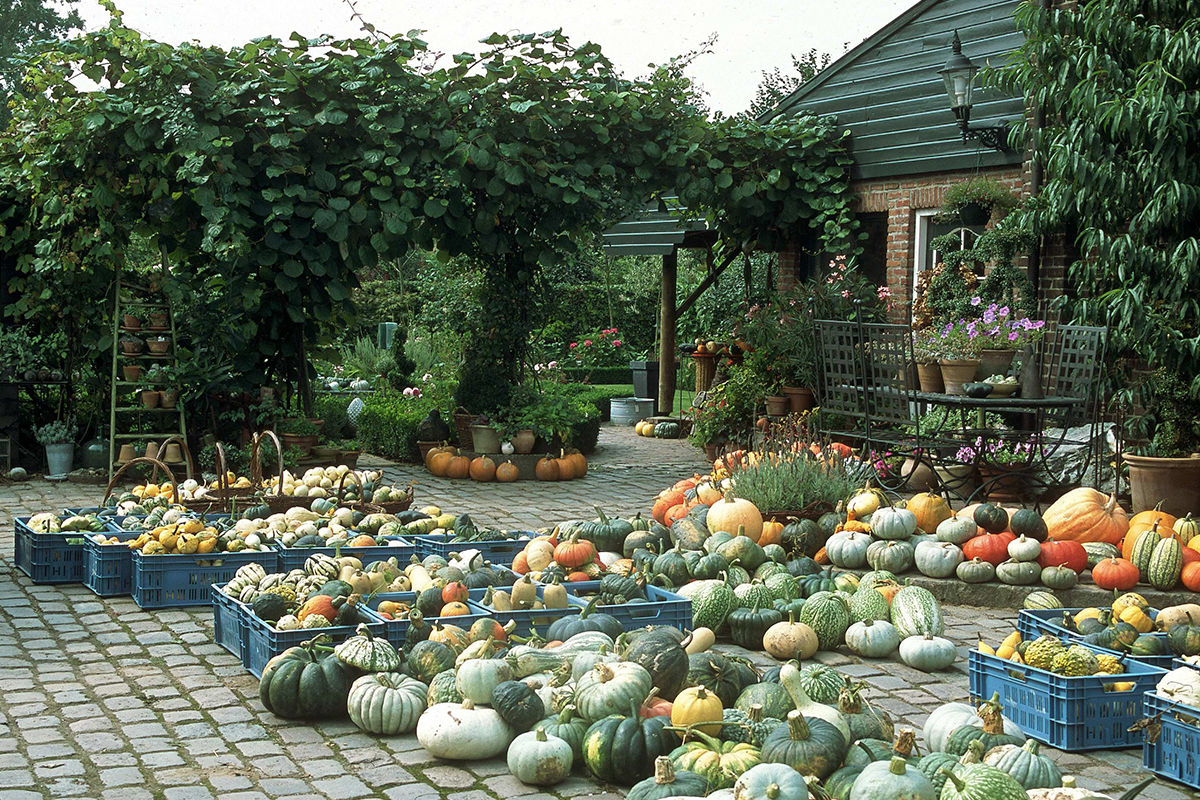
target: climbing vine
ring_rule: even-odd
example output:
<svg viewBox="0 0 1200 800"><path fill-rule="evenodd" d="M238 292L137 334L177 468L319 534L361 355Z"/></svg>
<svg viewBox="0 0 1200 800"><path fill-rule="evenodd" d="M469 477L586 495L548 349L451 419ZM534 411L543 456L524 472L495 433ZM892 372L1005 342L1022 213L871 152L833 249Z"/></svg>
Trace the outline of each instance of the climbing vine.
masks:
<svg viewBox="0 0 1200 800"><path fill-rule="evenodd" d="M638 80L619 75L594 43L574 47L563 34L489 36L482 54L457 54L449 67L433 70L425 66L426 44L413 36L261 39L230 49L156 43L125 27L116 5L103 0L112 17L108 26L63 43L27 73L28 97L15 108L12 127L0 137L0 244L17 263L15 316L35 316L65 294L99 300L124 260L133 231L153 238L176 277L228 299L249 347L234 356L235 371L295 377L304 345L351 313L356 271L419 247L449 256L468 255L485 265L488 302L475 326L469 360L503 382L515 380L534 315L541 269L656 194L675 192L694 212L710 216L729 247L777 247L800 233L812 231L829 251L849 251L855 244L843 134L810 116L765 125L744 120L710 122L690 98L689 84L679 68L669 64ZM101 92L76 88L79 74L101 85Z"/></svg>

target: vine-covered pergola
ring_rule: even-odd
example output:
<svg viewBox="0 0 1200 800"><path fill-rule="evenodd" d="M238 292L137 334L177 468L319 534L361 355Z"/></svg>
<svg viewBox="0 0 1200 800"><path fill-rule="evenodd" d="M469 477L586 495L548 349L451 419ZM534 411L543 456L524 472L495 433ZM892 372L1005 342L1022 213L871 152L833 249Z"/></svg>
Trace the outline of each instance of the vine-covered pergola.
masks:
<svg viewBox="0 0 1200 800"><path fill-rule="evenodd" d="M664 190L708 218L727 252L777 248L799 234L815 234L827 252L849 252L855 243L844 136L830 122L805 116L767 123L738 118L711 121L692 99L691 86L676 62L636 80L620 76L593 43L573 47L562 33L489 37L481 54L457 54L447 68L428 67L425 44L413 36L366 35L354 40L261 38L231 50L150 41L123 25L119 9L108 0L109 26L65 42L27 74L32 90L15 110L12 127L0 137L0 248L18 268L12 313L30 318L55 307L89 308L107 289L135 230L154 240L176 276L222 290L237 302L249 348L236 356L235 370L305 381L304 349L321 327L352 313L357 270L419 248L476 259L485 269L485 301L460 379L498 403L520 372L542 269ZM80 89L81 75L101 88Z"/></svg>

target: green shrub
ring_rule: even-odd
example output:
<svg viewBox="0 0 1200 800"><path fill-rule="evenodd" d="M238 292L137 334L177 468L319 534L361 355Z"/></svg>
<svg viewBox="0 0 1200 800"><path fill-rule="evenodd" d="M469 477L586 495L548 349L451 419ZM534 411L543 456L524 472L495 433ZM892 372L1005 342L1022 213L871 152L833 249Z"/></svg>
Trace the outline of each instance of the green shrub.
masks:
<svg viewBox="0 0 1200 800"><path fill-rule="evenodd" d="M570 381L587 381L593 384L625 384L631 381L632 372L628 364L624 366L584 368L577 367L561 368L562 374Z"/></svg>
<svg viewBox="0 0 1200 800"><path fill-rule="evenodd" d="M349 395L317 394L314 398L313 410L315 417L325 421L320 430L322 438L329 441L355 437L355 426L348 417L347 410L354 397L366 397L362 395Z"/></svg>
<svg viewBox="0 0 1200 800"><path fill-rule="evenodd" d="M405 461L419 461L416 432L417 426L437 404L434 399L406 397L402 394L388 391L380 391L364 399L364 407L359 416L356 438L364 451L390 459Z"/></svg>

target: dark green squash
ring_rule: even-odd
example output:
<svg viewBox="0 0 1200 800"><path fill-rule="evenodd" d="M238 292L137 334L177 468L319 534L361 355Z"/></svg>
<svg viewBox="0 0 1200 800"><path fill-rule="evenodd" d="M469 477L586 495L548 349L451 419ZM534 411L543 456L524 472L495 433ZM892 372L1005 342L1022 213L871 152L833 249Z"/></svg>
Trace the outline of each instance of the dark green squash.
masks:
<svg viewBox="0 0 1200 800"><path fill-rule="evenodd" d="M318 653L313 643L309 642L304 646L290 648L268 662L260 678L259 697L264 707L277 716L287 719L315 720L340 717L347 714L347 700L353 680L347 667L331 653Z"/></svg>
<svg viewBox="0 0 1200 800"><path fill-rule="evenodd" d="M828 536L815 521L808 519L802 519L798 520L793 518L789 523L785 525L781 533L781 543L789 554L813 557L823 545Z"/></svg>
<svg viewBox="0 0 1200 800"><path fill-rule="evenodd" d="M727 618L731 638L735 644L756 651L763 649L763 637L769 628L782 620L783 616L781 612L772 608L763 607L759 602L752 608L738 608L731 611Z"/></svg>
<svg viewBox="0 0 1200 800"><path fill-rule="evenodd" d="M625 538L621 554L626 558L632 558L635 551L640 548L647 549L653 548L657 551L664 550L670 540L669 531L664 527L655 522L653 527L646 529L636 529Z"/></svg>
<svg viewBox="0 0 1200 800"><path fill-rule="evenodd" d="M426 640L415 644L407 656L404 669L407 674L427 684L440 672L454 667L455 653L448 645L440 642Z"/></svg>
<svg viewBox="0 0 1200 800"><path fill-rule="evenodd" d="M269 506L262 504L249 507L242 512L241 518L247 520L254 520L265 519L270 516L271 512Z"/></svg>
<svg viewBox="0 0 1200 800"><path fill-rule="evenodd" d="M696 580L712 580L716 579L729 568L729 563L723 556L717 553L710 553L706 554L699 551L692 551L688 554L695 556L688 561L691 577Z"/></svg>
<svg viewBox="0 0 1200 800"><path fill-rule="evenodd" d="M761 547L747 536L739 535L719 546L717 552L724 557L731 563L738 561L749 573L755 570L767 559Z"/></svg>
<svg viewBox="0 0 1200 800"><path fill-rule="evenodd" d="M1042 516L1035 511L1022 508L1013 513L1009 527L1012 533L1018 537L1022 536L1042 542L1046 541L1048 534L1048 528Z"/></svg>
<svg viewBox="0 0 1200 800"><path fill-rule="evenodd" d="M737 710L747 713L752 705L760 705L762 709L762 716L769 718L782 719L786 718L787 713L795 708L795 704L788 692L778 682L762 682L746 686L736 699L734 706Z"/></svg>
<svg viewBox="0 0 1200 800"><path fill-rule="evenodd" d="M611 573L607 573L601 578L599 590L600 594L621 597L628 601L638 598L645 599L645 590L641 583L631 577ZM686 567L684 573L684 583L687 578Z"/></svg>
<svg viewBox="0 0 1200 800"><path fill-rule="evenodd" d="M353 591L352 587L347 583L337 579L326 582L313 594L328 596L332 598L343 597L349 596Z"/></svg>
<svg viewBox="0 0 1200 800"><path fill-rule="evenodd" d="M521 681L506 681L497 685L492 692L492 707L504 720L516 730L522 732L532 729L545 715L546 711L543 701L532 687Z"/></svg>
<svg viewBox="0 0 1200 800"><path fill-rule="evenodd" d="M734 663L717 653L707 652L689 655L689 668L685 684L689 686L701 685L718 696L724 707L732 707L743 688L742 677Z"/></svg>
<svg viewBox="0 0 1200 800"><path fill-rule="evenodd" d="M585 734L583 748L585 764L590 772L601 781L629 787L653 773L655 760L660 756L667 755L680 743L675 733L666 729L671 722L664 716L642 719L637 716L636 709L631 709L631 716L611 715L593 723Z"/></svg>
<svg viewBox="0 0 1200 800"><path fill-rule="evenodd" d="M256 596L251 603L250 607L255 615L266 622L275 623L283 616L288 613L288 603L282 596L272 593L263 593Z"/></svg>
<svg viewBox="0 0 1200 800"><path fill-rule="evenodd" d="M417 596L414 606L426 618L434 618L438 617L445 603L442 597L442 592L441 588L435 586L424 590Z"/></svg>
<svg viewBox="0 0 1200 800"><path fill-rule="evenodd" d="M789 573L795 577L800 578L810 575L819 574L822 570L821 565L817 563L814 559L807 556L801 556L801 557L789 560L785 563Z"/></svg>
<svg viewBox="0 0 1200 800"><path fill-rule="evenodd" d="M772 606L774 609L780 612L782 619L790 615L794 615L798 619L805 602L805 598L798 598L793 600L787 600L781 599L773 601Z"/></svg>
<svg viewBox="0 0 1200 800"><path fill-rule="evenodd" d="M1167 643L1172 652L1180 656L1189 656L1200 655L1200 626L1187 623L1181 623L1173 626L1167 631Z"/></svg>
<svg viewBox="0 0 1200 800"><path fill-rule="evenodd" d="M819 573L810 575L803 578L798 579L798 589L802 598L808 598L819 592L832 592L837 591L837 586L829 572L823 571Z"/></svg>
<svg viewBox="0 0 1200 800"><path fill-rule="evenodd" d="M637 639L624 654L623 659L640 665L650 673L653 686L658 688L658 695L666 700L673 700L683 687L688 675L689 665L688 655L678 642L672 641L672 634L658 633L649 633Z"/></svg>
<svg viewBox="0 0 1200 800"><path fill-rule="evenodd" d="M866 766L860 764L851 766L844 766L837 770L822 783L822 787L829 800L849 800L854 782Z"/></svg>
<svg viewBox="0 0 1200 800"><path fill-rule="evenodd" d="M1009 525L1008 513L1000 506L989 503L985 503L978 506L973 513L973 519L979 527L990 533L998 533L1004 531Z"/></svg>
<svg viewBox="0 0 1200 800"><path fill-rule="evenodd" d="M826 537L832 536L837 530L837 526L846 520L845 512L837 511L823 513L817 520L817 524Z"/></svg>
<svg viewBox="0 0 1200 800"><path fill-rule="evenodd" d="M656 762L654 775L644 779L632 787L627 795L627 800L663 800L663 798L683 796L701 796L707 792L709 783L708 779L691 771L675 769L671 759L665 755L659 757Z"/></svg>
<svg viewBox="0 0 1200 800"><path fill-rule="evenodd" d="M704 544L710 533L705 523L708 507L701 503L685 516L674 521L669 530L672 543L681 547L686 550L699 550L704 549Z"/></svg>
<svg viewBox="0 0 1200 800"><path fill-rule="evenodd" d="M678 545L675 547L667 550L654 560L651 571L654 575L665 576L673 586L683 586L691 577L688 563ZM628 581L633 584L629 578L622 578L622 581Z"/></svg>
<svg viewBox="0 0 1200 800"><path fill-rule="evenodd" d="M842 764L846 754L846 743L840 731L828 722L815 717L806 718L798 711L794 710L788 713L787 723L773 731L764 743L761 754L763 762L785 764L805 775L811 774L823 779L834 773Z"/></svg>
<svg viewBox="0 0 1200 800"><path fill-rule="evenodd" d="M577 523L573 528L579 531L581 538L591 541L599 551L623 552L624 544L626 537L633 532L633 526L626 520L618 518L608 518L600 508L596 506L597 518L591 521Z"/></svg>
<svg viewBox="0 0 1200 800"><path fill-rule="evenodd" d="M431 625L424 621L423 615L415 608L410 610L408 615L409 625L406 631L403 646L405 653L410 652L415 645L428 639L433 630Z"/></svg>
<svg viewBox="0 0 1200 800"><path fill-rule="evenodd" d="M625 631L621 622L610 615L594 611L599 600L598 594L588 604L580 614L562 617L554 621L549 627L546 634L548 640L566 641L576 634L585 631L599 631L605 633L615 640Z"/></svg>

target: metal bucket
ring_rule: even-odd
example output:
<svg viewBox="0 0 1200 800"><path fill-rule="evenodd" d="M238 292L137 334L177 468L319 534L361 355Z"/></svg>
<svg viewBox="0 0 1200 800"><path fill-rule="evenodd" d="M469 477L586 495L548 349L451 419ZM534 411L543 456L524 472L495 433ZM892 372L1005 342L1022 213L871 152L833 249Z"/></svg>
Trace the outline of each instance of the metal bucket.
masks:
<svg viewBox="0 0 1200 800"><path fill-rule="evenodd" d="M610 403L611 409L611 421L615 424L623 426L631 426L644 419L654 414L654 400L650 398L634 398L613 398Z"/></svg>

